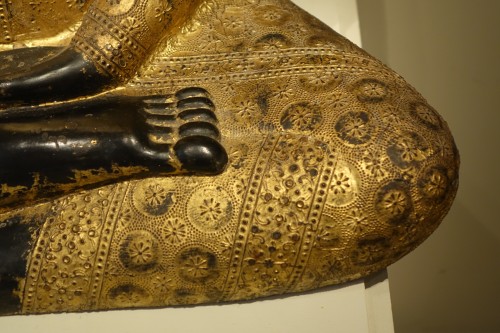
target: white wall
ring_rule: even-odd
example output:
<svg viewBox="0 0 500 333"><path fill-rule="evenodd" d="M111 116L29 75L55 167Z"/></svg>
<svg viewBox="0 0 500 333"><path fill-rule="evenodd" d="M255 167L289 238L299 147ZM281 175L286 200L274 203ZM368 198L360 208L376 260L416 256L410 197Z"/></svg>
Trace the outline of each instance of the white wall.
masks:
<svg viewBox="0 0 500 333"><path fill-rule="evenodd" d="M423 94L448 122L455 137L462 159L460 189L454 206L440 228L422 246L389 269L396 333L421 332L500 332L500 129L500 0L358 0L363 46L402 75Z"/></svg>

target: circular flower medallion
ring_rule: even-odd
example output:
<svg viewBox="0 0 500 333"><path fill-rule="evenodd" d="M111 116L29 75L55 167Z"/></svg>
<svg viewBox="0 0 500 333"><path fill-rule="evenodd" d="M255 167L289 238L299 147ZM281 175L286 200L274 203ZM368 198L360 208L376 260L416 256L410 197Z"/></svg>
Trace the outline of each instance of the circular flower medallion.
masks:
<svg viewBox="0 0 500 333"><path fill-rule="evenodd" d="M387 258L390 247L390 243L388 239L382 236L375 235L371 235L363 238L358 241L357 245L354 249L351 254L351 260L355 265L360 266L367 266L376 264Z"/></svg>
<svg viewBox="0 0 500 333"><path fill-rule="evenodd" d="M187 204L187 214L191 223L199 230L203 232L215 232L220 230L229 224L233 215L233 205L230 195L225 190L220 187L209 187L195 190L190 197Z"/></svg>
<svg viewBox="0 0 500 333"><path fill-rule="evenodd" d="M260 6L255 10L255 20L260 23L264 25L271 26L277 26L282 25L289 19L290 15L288 12L276 6L272 5L266 5Z"/></svg>
<svg viewBox="0 0 500 333"><path fill-rule="evenodd" d="M388 88L386 84L378 80L374 79L366 79L359 81L356 85L355 92L357 96L359 101L369 103L375 103L383 101L387 97L388 93Z"/></svg>
<svg viewBox="0 0 500 333"><path fill-rule="evenodd" d="M440 118L435 110L428 105L424 103L418 102L420 103L415 103L411 105L411 109L412 113L416 116L418 120L430 129L437 130L441 128L441 122Z"/></svg>
<svg viewBox="0 0 500 333"><path fill-rule="evenodd" d="M305 132L310 132L316 129L321 123L322 117L320 109L316 106L311 105L305 102L290 105L284 112L281 118L281 125L285 131L286 130Z"/></svg>
<svg viewBox="0 0 500 333"><path fill-rule="evenodd" d="M425 141L419 134L412 132L407 132L399 135L393 139L387 149L387 153L392 162L397 166L402 169L421 164L422 162L426 160L429 154L429 148Z"/></svg>
<svg viewBox="0 0 500 333"><path fill-rule="evenodd" d="M218 271L218 261L216 256L210 251L202 247L194 247L183 250L177 255L178 268L178 275L187 282L204 284L217 278L219 274Z"/></svg>
<svg viewBox="0 0 500 333"><path fill-rule="evenodd" d="M148 6L145 7L145 11L144 15L147 24L151 31L161 31L168 26L172 19L172 13L173 7L171 1L153 0L148 0Z"/></svg>
<svg viewBox="0 0 500 333"><path fill-rule="evenodd" d="M370 116L367 112L361 111L359 112L355 111L351 111L341 116L335 125L335 129L339 138L348 144L357 145L363 144L368 142L372 137L375 126L373 124Z"/></svg>
<svg viewBox="0 0 500 333"><path fill-rule="evenodd" d="M139 212L149 216L158 216L167 213L169 209L175 202L175 194L174 196L175 185L174 181L167 179L152 179L150 180L144 180L136 182L132 189L132 201L133 205Z"/></svg>
<svg viewBox="0 0 500 333"><path fill-rule="evenodd" d="M299 81L301 85L305 90L313 92L320 92L333 89L337 87L342 81L342 77L340 73L336 72L328 71L317 71L300 77Z"/></svg>
<svg viewBox="0 0 500 333"><path fill-rule="evenodd" d="M141 287L134 284L123 284L110 289L107 295L108 301L112 307L122 308L143 307L147 306L151 304L153 299L150 293L145 289Z"/></svg>
<svg viewBox="0 0 500 333"><path fill-rule="evenodd" d="M290 47L292 43L286 36L278 33L271 33L266 35L265 35L255 41L255 48L258 50L267 50L284 49Z"/></svg>
<svg viewBox="0 0 500 333"><path fill-rule="evenodd" d="M450 182L448 177L443 169L436 167L432 167L425 171L420 179L418 183L420 191L426 199L434 201L439 202L443 201L450 186Z"/></svg>
<svg viewBox="0 0 500 333"><path fill-rule="evenodd" d="M142 272L152 269L157 263L159 253L157 240L149 231L134 231L128 234L122 241L120 245L119 259L125 268L133 271Z"/></svg>
<svg viewBox="0 0 500 333"><path fill-rule="evenodd" d="M215 27L220 33L231 36L238 36L244 34L247 30L247 23L244 18L244 10L240 7L232 8L228 8L221 14L217 14L218 18L218 22Z"/></svg>
<svg viewBox="0 0 500 333"><path fill-rule="evenodd" d="M407 187L401 182L392 182L382 187L378 192L377 191L375 202L376 209L379 214L377 215L385 222L396 224L400 224L408 221L411 212L413 207L410 195Z"/></svg>
<svg viewBox="0 0 500 333"><path fill-rule="evenodd" d="M165 221L162 229L162 233L167 243L174 245L180 244L188 235L188 229L185 223L181 220L177 218L172 218L174 219L169 219Z"/></svg>
<svg viewBox="0 0 500 333"><path fill-rule="evenodd" d="M232 102L234 111L233 112L235 121L239 123L248 124L252 123L256 123L263 117L263 113L258 102L257 101L256 97L252 95L247 92L242 91L244 89L238 89L238 93L241 91L242 93L238 95L234 98ZM253 88L246 88L250 91Z"/></svg>

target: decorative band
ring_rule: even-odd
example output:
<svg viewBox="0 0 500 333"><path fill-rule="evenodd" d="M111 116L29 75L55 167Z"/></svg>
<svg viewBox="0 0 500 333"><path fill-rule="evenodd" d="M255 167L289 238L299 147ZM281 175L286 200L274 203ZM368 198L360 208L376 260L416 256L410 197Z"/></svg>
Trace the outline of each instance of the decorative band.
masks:
<svg viewBox="0 0 500 333"><path fill-rule="evenodd" d="M0 43L10 43L14 41L14 37L12 33L11 23L10 21L11 17L8 6L7 0L0 0L0 20L1 28Z"/></svg>
<svg viewBox="0 0 500 333"><path fill-rule="evenodd" d="M107 17L107 15L96 8L92 8L87 12L82 25L86 29L79 29L76 34L73 40L73 45L93 62L97 68L112 76L120 81L124 82L133 76L147 54L146 49L122 27L111 19Z"/></svg>

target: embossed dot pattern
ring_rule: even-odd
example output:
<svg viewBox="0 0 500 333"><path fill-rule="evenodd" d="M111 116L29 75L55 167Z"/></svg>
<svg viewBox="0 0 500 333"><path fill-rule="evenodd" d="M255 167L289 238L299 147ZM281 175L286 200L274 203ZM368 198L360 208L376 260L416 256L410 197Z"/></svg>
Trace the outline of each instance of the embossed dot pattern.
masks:
<svg viewBox="0 0 500 333"><path fill-rule="evenodd" d="M29 41L34 39L45 40L52 45L59 45L56 36L62 36L58 39L66 41L69 38L61 38L66 34L72 35L71 30L75 28L81 20L89 2L84 0L61 0L57 1L51 0L38 0L34 1L22 0L11 1L5 0L0 0L0 48L2 44L9 45L14 42L18 42ZM58 24L53 24L56 17Z"/></svg>
<svg viewBox="0 0 500 333"><path fill-rule="evenodd" d="M230 159L226 172L214 177L178 177L135 180L69 196L37 208L48 218L34 247L23 294L23 313L91 310L121 307L162 306L240 300L312 289L356 279L386 267L416 247L435 229L450 207L457 188L458 154L446 123L426 101L399 76L312 17L285 1L267 0L206 0L197 5L176 32L165 36L148 61L143 63L122 91L131 95L173 92L188 87L201 87L210 93L219 121L222 140ZM112 22L123 30L119 20Z"/></svg>

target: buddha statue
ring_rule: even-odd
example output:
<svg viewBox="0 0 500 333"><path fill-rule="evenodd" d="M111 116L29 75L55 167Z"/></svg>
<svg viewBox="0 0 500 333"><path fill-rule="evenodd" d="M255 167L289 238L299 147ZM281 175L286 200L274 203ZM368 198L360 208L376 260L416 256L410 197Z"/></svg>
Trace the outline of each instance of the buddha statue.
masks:
<svg viewBox="0 0 500 333"><path fill-rule="evenodd" d="M0 103L0 315L89 311L238 301L281 294L302 292L365 277L390 265L420 244L435 230L451 206L458 184L459 156L446 122L413 87L390 69L288 0L53 0L41 9L36 2L0 0L1 39Z"/></svg>

